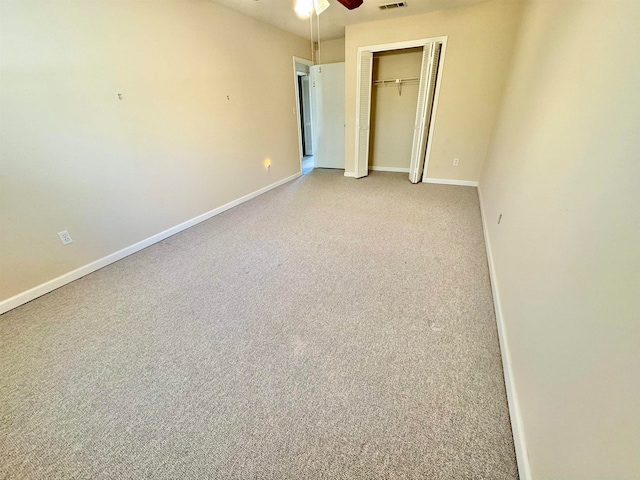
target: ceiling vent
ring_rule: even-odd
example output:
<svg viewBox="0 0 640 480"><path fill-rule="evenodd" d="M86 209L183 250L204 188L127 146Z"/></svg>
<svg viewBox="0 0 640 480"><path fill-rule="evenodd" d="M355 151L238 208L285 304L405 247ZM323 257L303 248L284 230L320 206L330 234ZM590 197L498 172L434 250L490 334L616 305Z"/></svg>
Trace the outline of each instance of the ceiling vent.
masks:
<svg viewBox="0 0 640 480"><path fill-rule="evenodd" d="M379 5L378 8L381 10L389 10L398 8L407 7L407 2L405 1L395 1L397 2L392 2Z"/></svg>

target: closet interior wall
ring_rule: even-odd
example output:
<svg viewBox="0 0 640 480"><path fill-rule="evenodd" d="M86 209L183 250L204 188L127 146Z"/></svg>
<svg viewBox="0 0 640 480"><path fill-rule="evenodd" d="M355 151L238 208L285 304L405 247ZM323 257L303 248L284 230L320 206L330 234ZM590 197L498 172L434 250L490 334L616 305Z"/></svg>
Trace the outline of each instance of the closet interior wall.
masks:
<svg viewBox="0 0 640 480"><path fill-rule="evenodd" d="M417 103L422 56L422 47L397 50L374 53L373 70L373 83L371 105L371 128L369 158L369 168L374 170L409 171ZM417 79L413 81L405 81L398 85L382 85L378 82L398 79Z"/></svg>

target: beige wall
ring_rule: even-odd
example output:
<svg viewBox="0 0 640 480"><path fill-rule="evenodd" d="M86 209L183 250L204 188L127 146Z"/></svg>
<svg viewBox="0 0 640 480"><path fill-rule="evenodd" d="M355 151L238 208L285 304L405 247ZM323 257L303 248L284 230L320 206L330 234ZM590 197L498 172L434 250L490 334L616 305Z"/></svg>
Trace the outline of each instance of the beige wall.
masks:
<svg viewBox="0 0 640 480"><path fill-rule="evenodd" d="M321 40L320 45L320 60L321 64L345 62L345 41L344 37L339 39L329 40Z"/></svg>
<svg viewBox="0 0 640 480"><path fill-rule="evenodd" d="M346 27L346 136L345 155L347 172L354 172L357 47L441 36L449 36L434 133L434 139L428 173L429 178L438 178L477 181L485 158L502 93L522 9L521 2L507 2L498 0L470 6L414 16L350 26ZM453 158L461 159L458 167L453 166Z"/></svg>
<svg viewBox="0 0 640 480"><path fill-rule="evenodd" d="M533 1L526 11L494 141L481 180L481 191L513 370L533 479L640 479L640 193L640 3L635 0L606 1L586 0L570 2Z"/></svg>
<svg viewBox="0 0 640 480"><path fill-rule="evenodd" d="M369 158L370 167L409 169L416 114L419 82L403 84L400 92L397 86L374 86L372 90L370 147ZM373 80L386 80L416 78L420 76L422 57L422 48L417 48L374 53Z"/></svg>
<svg viewBox="0 0 640 480"><path fill-rule="evenodd" d="M299 160L292 56L309 57L309 42L205 1L126 1L95 0L88 2L54 2L48 1L2 2L0 73L0 174L0 301L298 172ZM55 233L67 228L75 242L63 247ZM268 174L262 164L266 156L273 160Z"/></svg>

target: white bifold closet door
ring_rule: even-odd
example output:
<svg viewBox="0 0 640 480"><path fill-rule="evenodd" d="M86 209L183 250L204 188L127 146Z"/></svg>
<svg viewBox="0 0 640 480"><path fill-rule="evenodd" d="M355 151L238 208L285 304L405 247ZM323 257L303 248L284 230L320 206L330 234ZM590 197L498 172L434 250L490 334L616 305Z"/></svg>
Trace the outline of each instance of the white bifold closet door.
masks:
<svg viewBox="0 0 640 480"><path fill-rule="evenodd" d="M440 55L441 44L437 43L432 43L423 47L423 51L416 116L411 158L409 178L412 183L417 183L421 181L423 173L427 143L432 115L436 81L437 72Z"/></svg>
<svg viewBox="0 0 640 480"><path fill-rule="evenodd" d="M355 177L360 178L368 175L369 145L371 110L372 79L373 65L373 52L365 51L361 51L358 66L358 75L357 110L356 127L357 135L356 142Z"/></svg>
<svg viewBox="0 0 640 480"><path fill-rule="evenodd" d="M345 135L345 96L344 92L345 76L345 62L319 65L310 67L312 87L311 92L313 104L314 162L316 168L329 168L344 169Z"/></svg>

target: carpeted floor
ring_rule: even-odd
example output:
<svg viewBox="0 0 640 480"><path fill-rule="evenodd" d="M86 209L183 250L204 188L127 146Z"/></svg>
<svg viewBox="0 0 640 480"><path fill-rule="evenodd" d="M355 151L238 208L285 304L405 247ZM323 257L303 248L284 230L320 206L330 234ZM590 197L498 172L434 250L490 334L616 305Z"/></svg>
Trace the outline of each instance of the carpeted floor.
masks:
<svg viewBox="0 0 640 480"><path fill-rule="evenodd" d="M375 172L361 180L345 179L341 171L315 170L309 174L12 311L0 317L0 477L16 479L141 479L514 479L517 475L476 188L409 183L405 174Z"/></svg>

